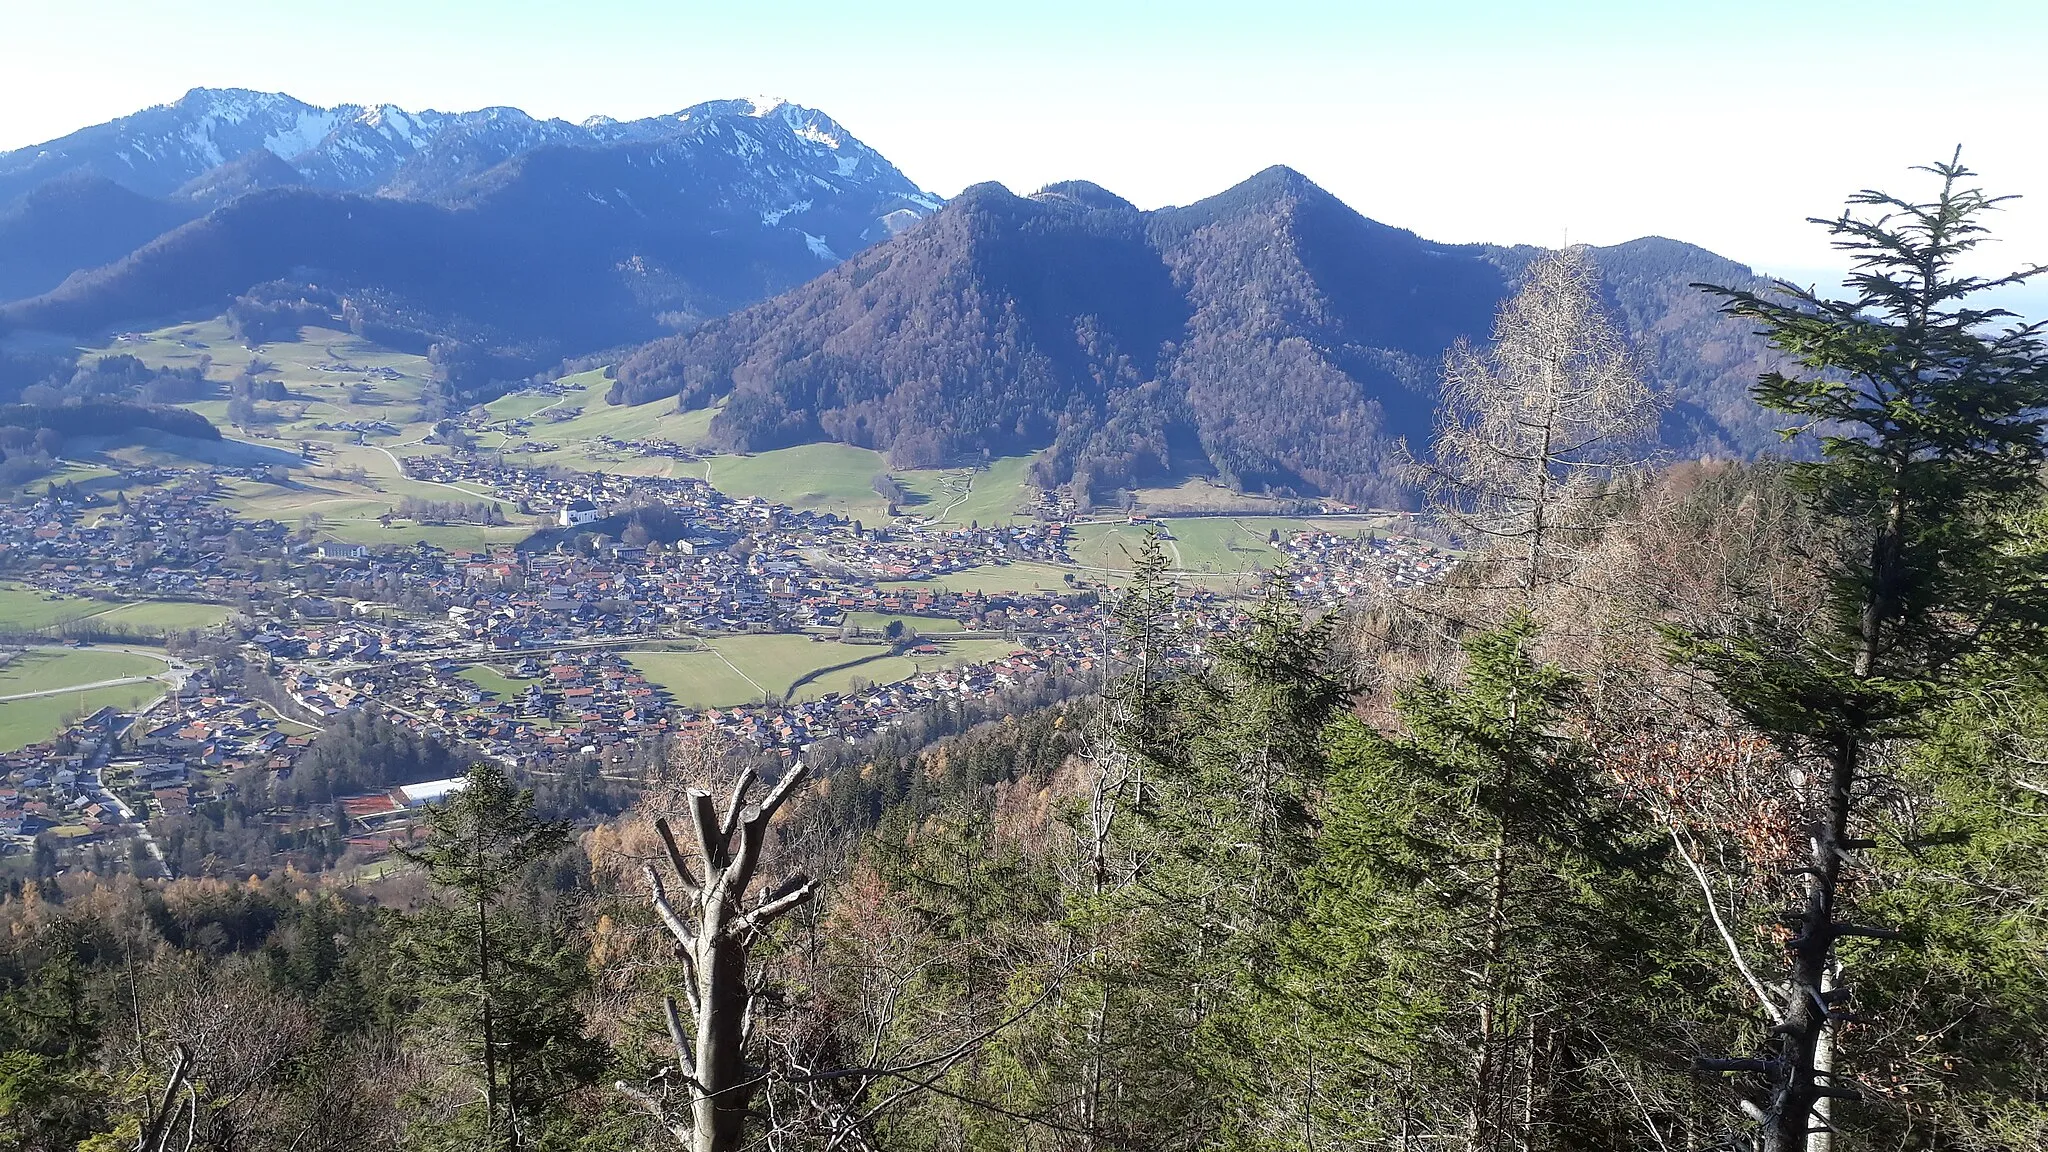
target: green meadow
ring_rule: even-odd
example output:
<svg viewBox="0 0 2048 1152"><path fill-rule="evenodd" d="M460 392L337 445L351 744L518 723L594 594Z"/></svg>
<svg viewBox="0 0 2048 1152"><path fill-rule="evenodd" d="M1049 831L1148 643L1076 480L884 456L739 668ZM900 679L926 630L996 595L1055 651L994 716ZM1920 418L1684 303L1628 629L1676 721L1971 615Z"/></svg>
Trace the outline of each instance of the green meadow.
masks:
<svg viewBox="0 0 2048 1152"><path fill-rule="evenodd" d="M129 677L154 675L163 671L167 664L162 660L131 652L100 648L78 649L29 649L18 652L0 666L0 696L42 691Z"/></svg>
<svg viewBox="0 0 2048 1152"><path fill-rule="evenodd" d="M697 648L673 647L652 648L627 653L627 659L651 681L667 689L677 705L695 708L733 706L789 693L795 683L822 669L828 669L796 688L796 698L809 699L845 689L854 682L889 683L914 675L919 671L999 656L1013 649L1007 641L949 639L942 636L928 637L939 653L891 655L888 647L878 644L849 644L788 634L722 637Z"/></svg>
<svg viewBox="0 0 2048 1152"><path fill-rule="evenodd" d="M9 751L45 740L59 732L72 720L109 706L126 711L135 709L162 695L165 687L155 683L137 683L13 701L0 701L0 751Z"/></svg>

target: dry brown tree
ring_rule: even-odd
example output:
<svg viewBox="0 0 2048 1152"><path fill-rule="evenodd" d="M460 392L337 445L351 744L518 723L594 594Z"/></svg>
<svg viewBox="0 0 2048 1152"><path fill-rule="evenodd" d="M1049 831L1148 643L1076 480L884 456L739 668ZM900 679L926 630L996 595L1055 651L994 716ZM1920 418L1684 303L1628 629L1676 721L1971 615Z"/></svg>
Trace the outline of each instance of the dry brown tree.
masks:
<svg viewBox="0 0 2048 1152"><path fill-rule="evenodd" d="M1601 304L1597 271L1583 248L1570 248L1540 257L1528 267L1523 286L1497 314L1492 345L1482 350L1461 339L1446 356L1442 402L1431 462L1419 467L1433 504L1455 529L1485 546L1486 583L1530 591L1569 574L1576 547L1599 530L1608 481L1643 464L1659 405L1623 338Z"/></svg>

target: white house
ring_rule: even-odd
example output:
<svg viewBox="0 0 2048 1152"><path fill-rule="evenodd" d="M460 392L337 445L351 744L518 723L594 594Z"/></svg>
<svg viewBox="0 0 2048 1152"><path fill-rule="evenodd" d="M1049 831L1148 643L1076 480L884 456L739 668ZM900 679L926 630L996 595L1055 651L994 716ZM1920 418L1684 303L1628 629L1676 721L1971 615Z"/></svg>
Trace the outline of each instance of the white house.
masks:
<svg viewBox="0 0 2048 1152"><path fill-rule="evenodd" d="M578 527L595 521L601 518L601 514L596 505L587 500L577 499L563 506L559 513L558 524L563 527Z"/></svg>

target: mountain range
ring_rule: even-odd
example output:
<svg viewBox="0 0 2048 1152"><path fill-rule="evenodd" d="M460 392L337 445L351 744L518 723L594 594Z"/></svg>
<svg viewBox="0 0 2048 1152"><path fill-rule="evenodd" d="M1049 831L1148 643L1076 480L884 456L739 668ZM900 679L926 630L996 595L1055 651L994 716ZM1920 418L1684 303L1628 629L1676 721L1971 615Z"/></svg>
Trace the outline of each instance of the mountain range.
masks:
<svg viewBox="0 0 2048 1152"><path fill-rule="evenodd" d="M1431 426L1440 358L1455 339L1486 340L1493 313L1538 248L1439 244L1365 217L1298 173L1275 167L1194 205L1146 211L1087 181L1056 183L1026 197L983 183L942 204L823 113L774 100L719 100L647 120L540 121L512 109L414 113L390 106L317 108L278 94L198 89L176 102L0 156L0 330L83 332L224 311L251 342L293 337L300 323L326 318L390 344L435 351L451 406L474 401L565 358L613 349L612 403L718 404L713 440L738 451L830 438L879 449L901 466L938 464L1041 449L1036 478L1087 499L1160 478L1206 473L1242 489L1397 503L1406 496L1395 441L1421 442ZM1594 251L1611 309L1672 401L1661 432L1666 448L1687 455L1750 453L1773 439L1746 391L1765 358L1761 344L1689 284L1756 285L1751 270L1682 242L1652 237Z"/></svg>
<svg viewBox="0 0 2048 1152"><path fill-rule="evenodd" d="M969 188L922 226L863 251L807 285L637 351L618 363L611 401L638 404L673 395L684 409L724 401L710 428L722 447L751 451L828 438L882 450L898 465L921 466L1049 448L1035 464L1041 485L1067 484L1084 503L1147 481L1205 473L1243 490L1335 496L1392 505L1409 497L1398 440L1425 445L1434 420L1438 368L1454 340L1487 340L1494 312L1538 249L1441 245L1364 217L1295 171L1276 167L1195 205L1144 212L1093 183L1060 183L1024 197L991 183ZM1762 344L1689 285L1701 281L1756 287L1751 270L1679 241L1649 238L1593 251L1611 309L1671 401L1662 432L1667 448L1688 454L1737 454L1765 446L1772 432L1745 392L1764 361Z"/></svg>
<svg viewBox="0 0 2048 1152"><path fill-rule="evenodd" d="M219 313L238 295L267 282L305 283L363 298L370 311L423 336L526 349L538 360L653 337L803 282L842 256L926 215L939 203L824 114L773 100L721 100L644 120L540 121L508 108L460 114L412 113L392 107L320 109L277 94L198 89L179 101L0 157L0 241L1 327L81 331L192 312Z"/></svg>

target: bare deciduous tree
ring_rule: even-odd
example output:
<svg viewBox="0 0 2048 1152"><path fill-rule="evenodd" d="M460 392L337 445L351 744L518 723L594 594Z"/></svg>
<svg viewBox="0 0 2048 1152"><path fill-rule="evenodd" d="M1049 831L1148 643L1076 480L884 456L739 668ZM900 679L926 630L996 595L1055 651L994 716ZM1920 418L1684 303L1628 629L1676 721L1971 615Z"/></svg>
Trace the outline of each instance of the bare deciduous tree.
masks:
<svg viewBox="0 0 2048 1152"><path fill-rule="evenodd" d="M1598 274L1581 247L1544 255L1530 266L1522 289L1503 305L1496 319L1493 346L1482 351L1461 340L1446 356L1443 398L1431 463L1421 468L1434 503L1461 530L1491 541L1512 557L1515 585L1530 590L1557 578L1574 540L1598 528L1596 512L1606 480L1640 463L1659 407L1625 342L1608 318L1598 296Z"/></svg>
<svg viewBox="0 0 2048 1152"><path fill-rule="evenodd" d="M687 853L665 817L655 822L684 898L681 909L671 901L660 871L650 863L644 870L654 907L671 936L687 973L683 989L692 1017L687 1028L675 996L664 996L664 1014L680 1077L690 1103L689 1121L671 1120L661 1098L628 1088L668 1126L680 1145L697 1152L728 1152L741 1146L747 1111L764 1078L744 1058L754 1019L756 987L747 968L750 950L770 923L813 897L812 880L797 874L762 895L750 909L747 897L760 865L769 823L806 774L800 761L792 766L758 806L749 808L746 800L757 779L751 767L740 774L722 816L710 792L693 788L688 795L693 838Z"/></svg>

